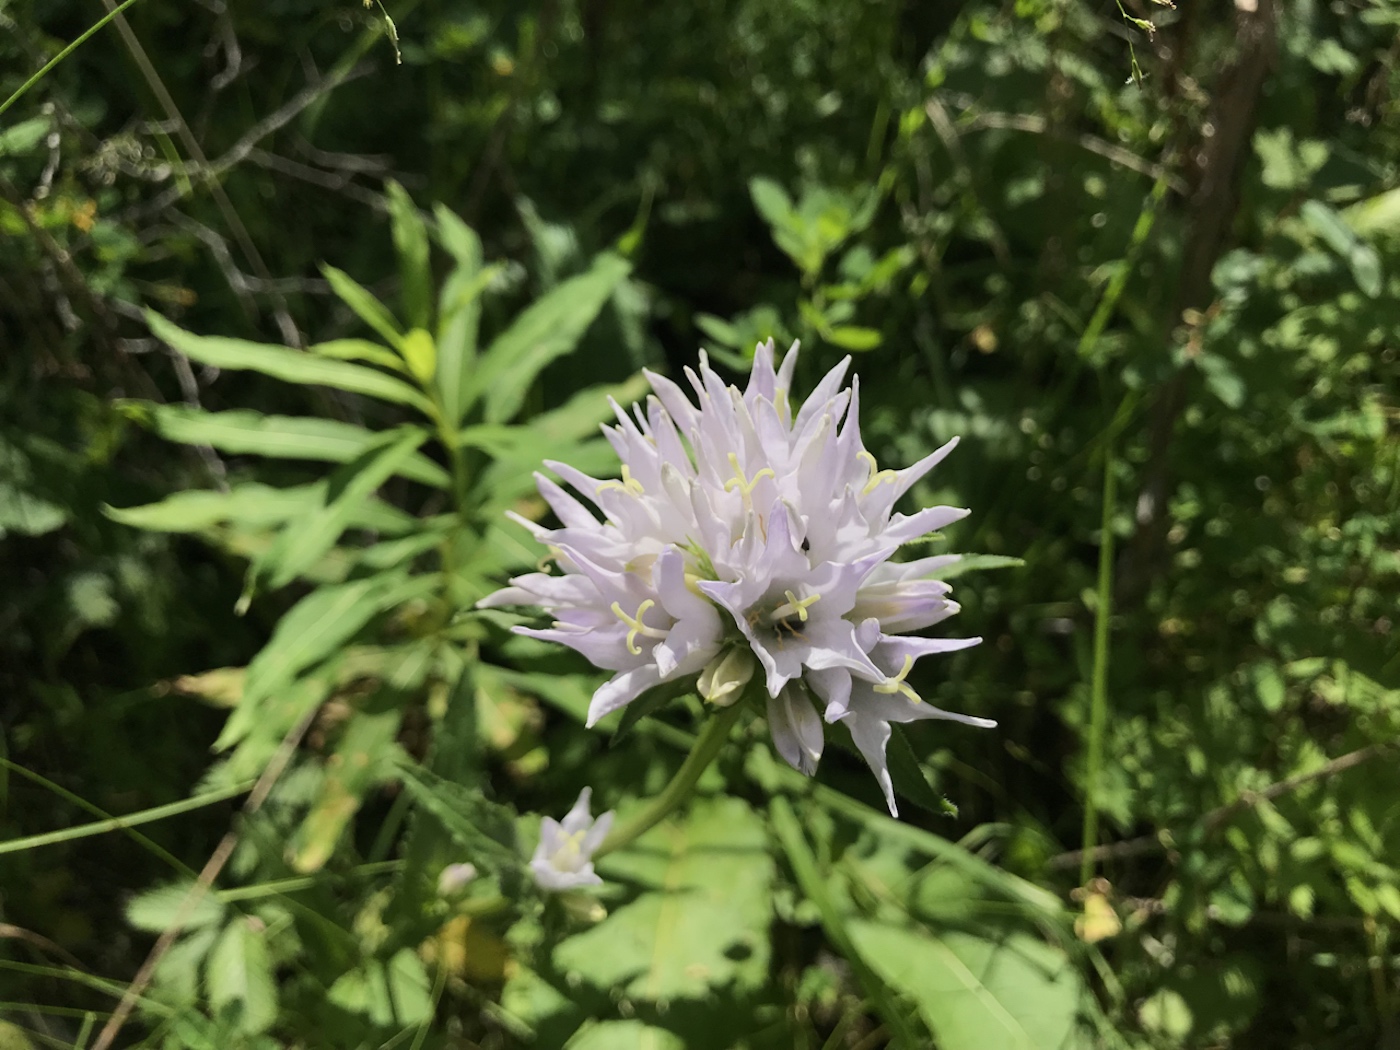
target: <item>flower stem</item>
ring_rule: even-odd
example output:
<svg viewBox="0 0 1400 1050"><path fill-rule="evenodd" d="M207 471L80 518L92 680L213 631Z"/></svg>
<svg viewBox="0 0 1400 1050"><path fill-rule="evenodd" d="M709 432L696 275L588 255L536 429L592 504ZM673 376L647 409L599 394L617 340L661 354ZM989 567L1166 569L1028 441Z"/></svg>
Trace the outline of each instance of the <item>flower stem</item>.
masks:
<svg viewBox="0 0 1400 1050"><path fill-rule="evenodd" d="M682 765L665 788L625 823L615 829L605 838L593 856L598 857L629 844L661 821L688 797L702 773L708 768L728 739L730 731L746 705L741 702L720 710L710 718Z"/></svg>

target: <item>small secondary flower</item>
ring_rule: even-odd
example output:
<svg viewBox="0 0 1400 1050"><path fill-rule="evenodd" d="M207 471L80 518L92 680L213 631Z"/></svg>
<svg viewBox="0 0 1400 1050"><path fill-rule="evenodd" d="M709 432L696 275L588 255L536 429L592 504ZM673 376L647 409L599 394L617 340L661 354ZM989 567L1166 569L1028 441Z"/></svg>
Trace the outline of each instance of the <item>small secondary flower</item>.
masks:
<svg viewBox="0 0 1400 1050"><path fill-rule="evenodd" d="M909 467L882 470L860 436L858 379L842 389L849 357L828 373L805 401L794 407L789 398L798 345L775 367L773 342L758 345L746 389L726 385L702 355L698 371L685 370L696 400L670 379L647 372L655 394L630 415L614 402L617 424L603 431L622 461L619 479L595 479L564 463L546 463L574 492L537 473L538 488L561 524L553 530L513 514L548 550L555 570L520 576L480 605L538 605L554 617L548 628L516 627L520 633L570 646L613 676L596 691L587 716L590 725L660 684L695 676L698 693L719 707L734 703L752 677L763 683L774 746L789 764L811 775L824 745L822 723L843 722L879 781L892 814L897 811L885 754L893 723L938 718L991 727L989 720L951 713L924 703L908 679L919 658L975 645L980 640L907 637L958 612L938 574L955 556L892 562L896 550L967 515L966 510L939 505L908 514L894 512L895 504L956 446L956 438Z"/></svg>
<svg viewBox="0 0 1400 1050"><path fill-rule="evenodd" d="M561 822L545 816L542 821L540 840L529 865L538 885L545 890L556 891L601 884L602 880L594 871L592 858L611 828L615 813L607 811L595 819L590 814L591 787L584 787L572 808Z"/></svg>
<svg viewBox="0 0 1400 1050"><path fill-rule="evenodd" d="M446 866L440 874L438 882L438 891L441 896L448 897L455 895L470 882L475 879L478 873L477 868L472 863L454 863Z"/></svg>

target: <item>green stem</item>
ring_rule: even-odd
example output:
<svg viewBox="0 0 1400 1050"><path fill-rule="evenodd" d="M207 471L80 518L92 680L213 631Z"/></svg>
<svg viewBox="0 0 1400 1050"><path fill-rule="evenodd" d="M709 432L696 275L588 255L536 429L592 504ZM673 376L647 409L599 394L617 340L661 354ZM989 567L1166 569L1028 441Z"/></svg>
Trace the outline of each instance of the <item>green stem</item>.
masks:
<svg viewBox="0 0 1400 1050"><path fill-rule="evenodd" d="M1112 431L1105 444L1100 553L1098 571L1089 734L1085 787L1085 803L1082 840L1081 885L1087 885L1093 873L1094 865L1093 855L1098 831L1097 789L1102 760L1104 730L1107 717L1106 683L1108 659L1109 626L1111 617L1113 544L1112 519L1116 497L1116 478Z"/></svg>
<svg viewBox="0 0 1400 1050"><path fill-rule="evenodd" d="M0 106L0 116L4 113L54 68L74 51L108 23L138 0L126 0L98 21L62 50L26 81L8 98Z"/></svg>
<svg viewBox="0 0 1400 1050"><path fill-rule="evenodd" d="M707 769L727 741L731 730L746 705L741 701L719 711L711 717L678 771L664 789L626 822L612 831L594 854L596 858L627 845L653 827L668 815L688 797L702 773Z"/></svg>

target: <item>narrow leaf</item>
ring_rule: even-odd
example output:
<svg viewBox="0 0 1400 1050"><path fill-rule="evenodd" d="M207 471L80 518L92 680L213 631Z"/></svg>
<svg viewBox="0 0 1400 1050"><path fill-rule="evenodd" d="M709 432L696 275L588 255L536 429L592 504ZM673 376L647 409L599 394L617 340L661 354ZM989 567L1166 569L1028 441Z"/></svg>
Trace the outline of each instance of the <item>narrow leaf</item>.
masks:
<svg viewBox="0 0 1400 1050"><path fill-rule="evenodd" d="M321 269L336 295L358 316L383 339L397 349L402 337L398 325L390 311L370 292L343 271L328 265L323 265Z"/></svg>
<svg viewBox="0 0 1400 1050"><path fill-rule="evenodd" d="M597 257L590 271L564 282L522 312L505 332L496 338L482 357L472 381L473 397L486 395L485 420L499 424L516 416L532 383L548 364L572 350L608 300L616 286L630 271L630 263L615 254L605 253Z"/></svg>
<svg viewBox="0 0 1400 1050"><path fill-rule="evenodd" d="M223 369L257 371L284 381L298 384L329 386L400 404L411 405L430 415L432 408L426 398L406 382L378 371L346 361L329 359L289 348L220 337L205 337L184 331L158 315L148 311L147 319L153 333L176 350L194 360Z"/></svg>
<svg viewBox="0 0 1400 1050"><path fill-rule="evenodd" d="M426 228L416 207L407 193L399 183L391 180L386 184L392 235L398 256L401 285L400 299L404 314L411 328L426 328L430 321L432 283L429 262L429 247Z"/></svg>
<svg viewBox="0 0 1400 1050"><path fill-rule="evenodd" d="M426 438L424 431L413 428L404 430L391 445L374 447L337 471L330 480L329 502L301 520L290 523L254 569L255 575L265 577L269 586L274 589L284 586L333 547L359 511L381 485L391 477Z"/></svg>
<svg viewBox="0 0 1400 1050"><path fill-rule="evenodd" d="M438 241L457 263L443 284L438 305L437 347L438 351L437 385L447 422L454 426L460 423L470 403L470 373L476 358L481 295L492 275L489 270L483 270L483 250L478 234L442 204L435 207Z"/></svg>
<svg viewBox="0 0 1400 1050"><path fill-rule="evenodd" d="M311 417L269 416L246 410L211 413L183 405L140 404L141 414L161 437L181 443L209 446L229 453L259 455L269 457L348 463L382 440L382 434L349 423ZM440 488L448 487L451 479L443 468L417 452L404 459L397 472L407 478Z"/></svg>

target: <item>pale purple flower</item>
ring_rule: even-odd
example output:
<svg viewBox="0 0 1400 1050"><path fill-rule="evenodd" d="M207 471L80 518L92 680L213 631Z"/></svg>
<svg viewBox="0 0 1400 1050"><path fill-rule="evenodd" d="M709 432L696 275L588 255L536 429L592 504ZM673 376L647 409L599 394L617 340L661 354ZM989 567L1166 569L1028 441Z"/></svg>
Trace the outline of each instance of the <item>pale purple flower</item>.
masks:
<svg viewBox="0 0 1400 1050"><path fill-rule="evenodd" d="M594 871L592 857L610 830L615 813L608 811L593 819L590 813L591 788L584 787L575 804L562 822L546 816L542 820L540 840L529 865L538 886L549 891L558 891L601 884L602 880Z"/></svg>
<svg viewBox="0 0 1400 1050"><path fill-rule="evenodd" d="M845 723L896 812L885 754L891 723L943 717L983 726L993 723L940 711L922 702L906 679L917 658L978 642L903 637L952 616L959 609L935 574L957 558L944 555L897 563L890 560L900 547L962 518L968 511L942 506L896 514L894 504L955 447L956 438L902 471L881 470L860 437L858 380L842 390L849 358L830 371L806 400L794 408L789 396L797 355L796 343L776 369L772 342L758 346L746 390L726 385L702 356L698 371L685 370L695 401L672 380L647 372L655 394L629 415L614 403L617 425L603 429L623 463L619 480L597 480L561 463L546 463L574 492L538 475L539 489L561 524L553 530L517 517L550 552L557 573L531 572L483 601L481 606L537 605L553 615L551 627L516 631L571 646L614 676L596 692L589 709L589 725L661 683L696 676L699 693L717 705L733 703L752 675L762 676L770 728L778 753L804 773L814 772L822 750L822 720L812 706L819 700L826 723Z"/></svg>

